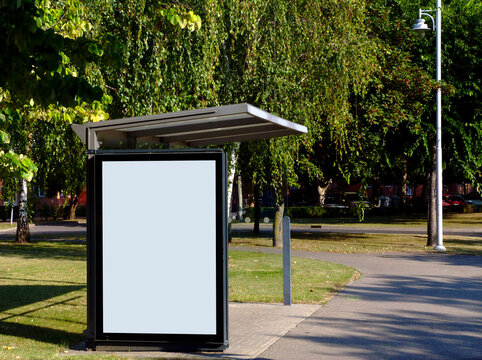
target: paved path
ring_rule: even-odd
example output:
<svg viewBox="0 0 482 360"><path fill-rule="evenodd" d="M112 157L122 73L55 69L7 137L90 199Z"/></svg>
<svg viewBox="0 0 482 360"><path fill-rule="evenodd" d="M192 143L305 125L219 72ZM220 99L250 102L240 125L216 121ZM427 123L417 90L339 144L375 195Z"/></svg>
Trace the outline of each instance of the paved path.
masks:
<svg viewBox="0 0 482 360"><path fill-rule="evenodd" d="M128 353L129 358L196 359L252 359L256 357L290 330L318 309L321 305L299 304L288 306L277 304L243 303L229 303L229 347L225 352L219 353L215 352L193 353L178 353L154 351L133 351ZM68 356L93 354L85 348L85 342L75 346L67 352ZM127 352L105 351L101 353L125 356Z"/></svg>
<svg viewBox="0 0 482 360"><path fill-rule="evenodd" d="M388 227L384 226L356 225L321 225L321 227L314 227L310 225L292 224L291 229L293 233L301 232L320 233L353 233L357 234L364 233L405 234L413 234L426 235L426 227L420 227L392 226ZM77 235L85 235L86 229L86 223L68 222L59 222L57 223L44 223L30 224L30 231L33 236L43 234L63 234L67 233ZM454 228L444 227L444 234L449 235L456 235L478 237L482 237L482 226L475 228ZM253 230L253 224L237 223L231 228L235 237L237 232L247 232ZM15 232L15 228L9 229L0 229L0 238L8 237ZM260 224L260 230L267 233L272 231L272 224Z"/></svg>
<svg viewBox="0 0 482 360"><path fill-rule="evenodd" d="M86 233L86 223L78 222L74 221L72 222L60 222L56 223L54 222L44 223L30 224L29 227L32 239L34 239L48 235L50 240L62 239L67 233L69 236L84 237L85 239ZM16 226L8 229L0 229L0 239L10 239L15 236Z"/></svg>
<svg viewBox="0 0 482 360"><path fill-rule="evenodd" d="M482 257L472 256L397 254L378 255L358 254L312 253L294 251L293 255L341 263L357 268L362 274L361 278L343 290L329 302L289 332L258 358L262 359L307 359L482 359Z"/></svg>

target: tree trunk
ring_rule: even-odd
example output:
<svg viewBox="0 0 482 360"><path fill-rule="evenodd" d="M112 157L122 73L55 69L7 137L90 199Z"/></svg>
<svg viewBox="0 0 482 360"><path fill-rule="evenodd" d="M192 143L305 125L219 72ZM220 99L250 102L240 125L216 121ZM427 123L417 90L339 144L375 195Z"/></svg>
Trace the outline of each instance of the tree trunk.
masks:
<svg viewBox="0 0 482 360"><path fill-rule="evenodd" d="M26 243L30 242L30 236L28 220L27 209L27 181L23 178L20 183L19 206L19 214L17 222L16 241L18 243Z"/></svg>
<svg viewBox="0 0 482 360"><path fill-rule="evenodd" d="M243 220L243 205L242 186L242 182L241 175L238 175L237 183L238 187L238 220Z"/></svg>
<svg viewBox="0 0 482 360"><path fill-rule="evenodd" d="M437 228L436 205L436 142L432 140L430 147L430 169L428 185L428 211L427 234L427 246L433 246L437 245Z"/></svg>
<svg viewBox="0 0 482 360"><path fill-rule="evenodd" d="M276 207L276 210L274 220L273 231L274 229L273 240L273 247L282 247L283 243L283 218L285 205L284 200L281 204Z"/></svg>
<svg viewBox="0 0 482 360"><path fill-rule="evenodd" d="M73 194L74 199L71 204L69 218L69 220L75 220L76 210L78 206L79 202L78 200L78 196L74 195Z"/></svg>
<svg viewBox="0 0 482 360"><path fill-rule="evenodd" d="M233 188L235 172L237 157L236 150L233 150L231 154L228 177L228 190L227 197L228 205L227 203L228 211L228 221L231 221L232 208Z"/></svg>
<svg viewBox="0 0 482 360"><path fill-rule="evenodd" d="M407 204L407 186L408 176L407 161L406 157L404 157L403 162L403 166L402 185L402 208L405 209Z"/></svg>
<svg viewBox="0 0 482 360"><path fill-rule="evenodd" d="M254 196L254 226L253 233L255 234L259 234L260 232L260 204L259 200L260 194L260 189L258 185L255 185Z"/></svg>
<svg viewBox="0 0 482 360"><path fill-rule="evenodd" d="M331 185L332 181L330 178L328 181L319 181L317 185L318 195L319 193L318 204L320 206L324 206L325 204L326 194L329 186Z"/></svg>

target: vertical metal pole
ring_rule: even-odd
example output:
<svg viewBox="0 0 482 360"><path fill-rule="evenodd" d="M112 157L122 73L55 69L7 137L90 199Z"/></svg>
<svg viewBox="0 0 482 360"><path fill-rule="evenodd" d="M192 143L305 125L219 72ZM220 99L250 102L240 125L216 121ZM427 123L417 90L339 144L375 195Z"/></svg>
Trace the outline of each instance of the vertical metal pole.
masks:
<svg viewBox="0 0 482 360"><path fill-rule="evenodd" d="M283 219L283 285L284 305L291 305L292 301L291 290L291 249L290 242L291 238L290 231L290 219L287 215Z"/></svg>
<svg viewBox="0 0 482 360"><path fill-rule="evenodd" d="M443 217L442 194L443 190L442 169L442 97L440 85L441 85L441 30L442 26L441 21L441 0L437 0L436 5L436 79L438 86L436 96L436 185L437 229L437 245L434 249L436 250L445 251L446 249L443 244Z"/></svg>

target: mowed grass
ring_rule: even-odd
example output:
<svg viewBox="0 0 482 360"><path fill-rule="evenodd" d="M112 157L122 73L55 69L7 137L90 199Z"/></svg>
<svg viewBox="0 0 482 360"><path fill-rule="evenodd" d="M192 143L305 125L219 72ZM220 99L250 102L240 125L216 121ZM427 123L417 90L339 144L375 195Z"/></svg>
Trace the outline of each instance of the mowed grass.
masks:
<svg viewBox="0 0 482 360"><path fill-rule="evenodd" d="M11 225L10 226L10 222L1 222L0 225L0 230L4 230L17 228L16 227L16 223L14 223Z"/></svg>
<svg viewBox="0 0 482 360"><path fill-rule="evenodd" d="M82 332L86 326L86 280L85 245L72 243L36 243L21 245L3 241L0 246L0 359L50 359L68 349L69 345L82 342Z"/></svg>
<svg viewBox="0 0 482 360"><path fill-rule="evenodd" d="M69 347L84 340L82 333L86 326L86 243L71 241L36 241L30 244L16 244L12 241L0 241L0 359L50 359L55 358L70 359L75 357L66 353ZM229 251L229 266L230 283L229 294L231 301L273 302L282 302L282 257L277 255L238 251ZM356 270L340 265L304 259L293 259L293 296L295 302L314 303L323 303L338 289L345 283L357 275ZM94 353L77 357L81 359L123 359L130 358L128 353L123 357Z"/></svg>
<svg viewBox="0 0 482 360"><path fill-rule="evenodd" d="M303 233L293 232L291 240L292 249L319 252L358 253L376 253L399 252L434 252L433 248L426 246L427 239L426 235L392 234L372 234L368 233L362 234L338 233ZM444 235L444 243L448 254L459 254L482 255L482 237L474 237L450 235ZM237 236L233 237L231 244L239 246L272 247L272 235L269 233L264 233L260 236L253 236L247 232L238 232Z"/></svg>
<svg viewBox="0 0 482 360"><path fill-rule="evenodd" d="M292 224L334 225L345 226L370 227L391 228L395 227L400 228L427 227L427 218L426 214L419 214L375 216L370 216L368 213L361 223L356 216L349 217L310 219L292 219ZM443 222L444 227L450 228L465 229L482 228L482 212L466 214L444 211Z"/></svg>
<svg viewBox="0 0 482 360"><path fill-rule="evenodd" d="M250 252L229 250L229 301L246 302L283 302L282 263L282 256L258 252ZM292 258L292 297L293 303L306 303L321 304L327 301L340 288L359 275L356 270L343 265L327 262L308 259Z"/></svg>

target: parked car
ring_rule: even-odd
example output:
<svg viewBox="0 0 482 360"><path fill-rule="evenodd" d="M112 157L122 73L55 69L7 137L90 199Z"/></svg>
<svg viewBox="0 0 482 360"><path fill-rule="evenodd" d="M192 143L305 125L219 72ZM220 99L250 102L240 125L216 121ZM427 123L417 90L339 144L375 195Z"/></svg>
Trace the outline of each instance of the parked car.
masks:
<svg viewBox="0 0 482 360"><path fill-rule="evenodd" d="M345 209L349 207L344 203L344 202L341 195L339 194L328 194L326 197L324 207L329 208Z"/></svg>
<svg viewBox="0 0 482 360"><path fill-rule="evenodd" d="M447 196L445 195L443 196L442 197L442 204L443 208L446 208L447 209L451 207L451 203L449 201L448 203Z"/></svg>
<svg viewBox="0 0 482 360"><path fill-rule="evenodd" d="M482 206L482 199L480 195L476 192L473 192L467 195L461 195L461 196L467 204L475 206Z"/></svg>
<svg viewBox="0 0 482 360"><path fill-rule="evenodd" d="M462 196L453 194L455 195L447 195L446 200L450 205L455 207L459 207L467 205L467 204Z"/></svg>
<svg viewBox="0 0 482 360"><path fill-rule="evenodd" d="M364 200L360 200L360 194L357 192L346 192L344 195L344 199L348 207L354 208L360 206L360 204L365 208L372 208L372 204L368 201Z"/></svg>

